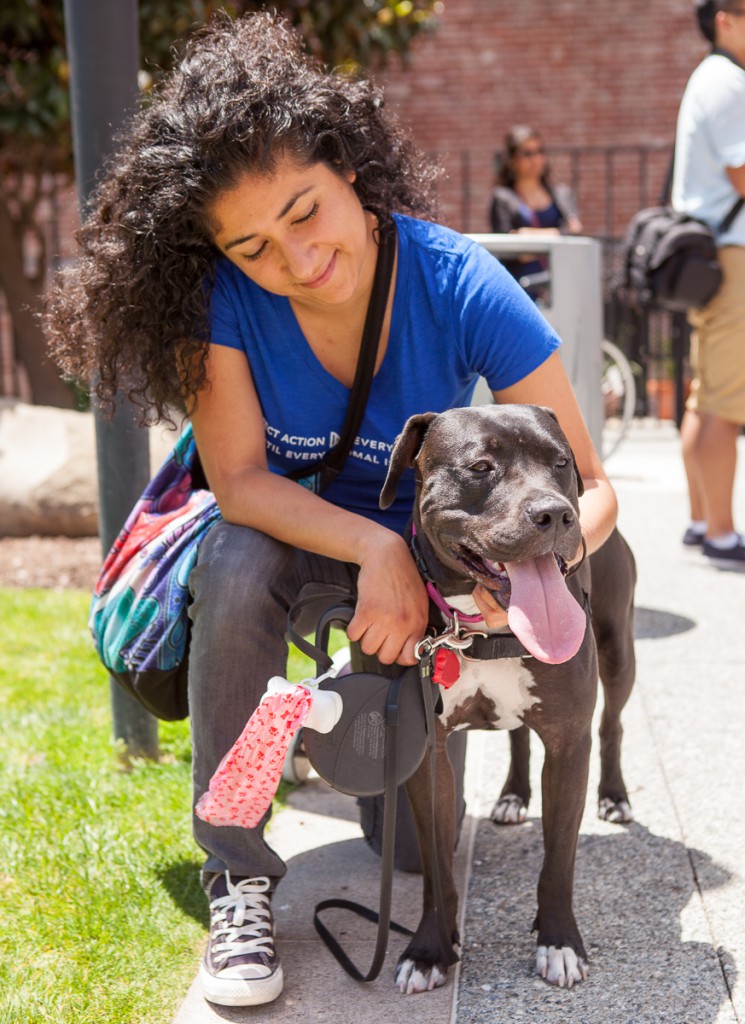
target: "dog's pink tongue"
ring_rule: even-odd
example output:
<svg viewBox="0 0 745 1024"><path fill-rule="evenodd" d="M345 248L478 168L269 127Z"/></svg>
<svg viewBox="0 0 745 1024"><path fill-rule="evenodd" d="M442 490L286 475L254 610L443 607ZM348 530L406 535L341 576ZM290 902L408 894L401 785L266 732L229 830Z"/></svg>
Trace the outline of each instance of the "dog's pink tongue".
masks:
<svg viewBox="0 0 745 1024"><path fill-rule="evenodd" d="M508 612L508 623L513 632L535 658L549 664L563 663L573 657L581 647L586 627L585 612L569 591L553 554L548 554L533 560L505 563L511 585L511 594Z"/></svg>

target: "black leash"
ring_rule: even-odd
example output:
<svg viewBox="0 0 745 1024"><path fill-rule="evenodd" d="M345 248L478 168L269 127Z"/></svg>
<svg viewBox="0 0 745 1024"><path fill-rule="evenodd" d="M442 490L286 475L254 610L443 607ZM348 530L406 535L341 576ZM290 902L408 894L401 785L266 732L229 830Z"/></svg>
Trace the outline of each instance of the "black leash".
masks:
<svg viewBox="0 0 745 1024"><path fill-rule="evenodd" d="M398 789L398 758L399 700L401 688L406 675L402 672L392 680L386 697L385 724L384 808L382 837L379 912L374 911L357 902L340 898L327 899L316 904L313 920L317 932L342 968L356 981L369 982L377 978L384 963L390 930L410 937L415 933L391 919L391 910ZM431 679L431 656L425 655L419 662L419 679L424 709L431 780L430 793L432 817L431 852L433 867L433 907L442 949L442 960L448 964L456 963L459 958L453 948L453 937L448 935L436 839L436 805L435 702L439 694ZM378 925L375 950L370 968L366 973L357 967L319 915L330 908L346 910ZM322 601L325 595L316 595L297 602L290 611L288 619L288 634L293 643L316 662L320 672L328 671L332 663L324 647L331 622L348 622L355 608L351 601L340 605L338 592L326 595L338 604L320 617L315 646L300 636L295 628L297 613L307 606Z"/></svg>
<svg viewBox="0 0 745 1024"><path fill-rule="evenodd" d="M391 920L392 886L398 786L397 774L398 760L398 696L403 676L391 681L386 704L385 742L385 781L379 905L378 913L354 901L338 898L332 898L320 902L316 905L313 918L314 926L336 960L351 977L360 982L368 982L376 979L382 968L387 950L389 930L409 936L413 934L411 930ZM365 974L355 965L336 938L321 920L319 914L328 909L344 909L378 925L376 943L372 964Z"/></svg>

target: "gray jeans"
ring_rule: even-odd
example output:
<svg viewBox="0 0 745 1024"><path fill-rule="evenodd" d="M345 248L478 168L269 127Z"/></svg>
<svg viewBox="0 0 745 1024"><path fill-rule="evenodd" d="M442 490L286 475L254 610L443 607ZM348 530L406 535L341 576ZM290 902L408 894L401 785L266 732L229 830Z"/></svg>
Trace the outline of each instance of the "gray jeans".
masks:
<svg viewBox="0 0 745 1024"><path fill-rule="evenodd" d="M215 769L242 731L259 702L270 676L286 674L288 648L286 634L288 610L300 596L307 597L315 591L336 591L340 596L355 595L358 567L296 549L249 528L219 522L212 527L200 547L198 561L188 580L193 599L189 612L192 624L189 658L189 702L192 738L194 802L206 791ZM210 873L228 870L237 875L267 876L276 881L285 874L286 865L264 840L263 833L270 811L259 826L251 830L238 827L210 825L193 816L194 837L207 856L203 871Z"/></svg>

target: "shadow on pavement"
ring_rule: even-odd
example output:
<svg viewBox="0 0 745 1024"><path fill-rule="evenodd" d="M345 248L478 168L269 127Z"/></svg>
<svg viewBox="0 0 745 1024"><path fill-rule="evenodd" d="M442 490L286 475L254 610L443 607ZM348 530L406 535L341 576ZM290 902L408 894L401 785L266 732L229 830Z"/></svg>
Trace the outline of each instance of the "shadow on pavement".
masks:
<svg viewBox="0 0 745 1024"><path fill-rule="evenodd" d="M655 609L636 606L634 610L634 634L635 640L644 639L652 639L677 635L687 632L696 627L697 623L688 617L659 609Z"/></svg>
<svg viewBox="0 0 745 1024"><path fill-rule="evenodd" d="M725 886L732 877L704 853L653 833L636 822L608 834L580 834L578 849L574 906L590 960L590 979L568 991L548 987L535 973L534 941L529 934L536 906L536 887L544 853L539 820L529 819L525 828L498 829L485 819L479 822L475 844L467 922L459 993L458 1024L487 1020L492 1024L522 1019L539 1020L544 1024L601 1021L605 1024L639 1024L655 1022L713 1024L728 996L719 951L709 943L684 938L681 916L692 900L697 903L701 889ZM729 981L732 988L735 976L730 970Z"/></svg>

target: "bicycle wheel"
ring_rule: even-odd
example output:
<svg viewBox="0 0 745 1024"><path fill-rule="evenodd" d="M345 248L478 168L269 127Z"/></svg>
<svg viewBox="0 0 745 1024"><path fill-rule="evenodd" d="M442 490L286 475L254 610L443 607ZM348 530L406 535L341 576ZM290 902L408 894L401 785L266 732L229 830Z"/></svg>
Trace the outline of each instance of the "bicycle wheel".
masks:
<svg viewBox="0 0 745 1024"><path fill-rule="evenodd" d="M604 422L602 438L602 458L607 459L618 447L627 431L635 410L636 400L636 385L630 363L619 347L605 338L601 343L603 361L602 365L601 388L604 412Z"/></svg>

